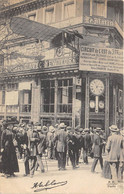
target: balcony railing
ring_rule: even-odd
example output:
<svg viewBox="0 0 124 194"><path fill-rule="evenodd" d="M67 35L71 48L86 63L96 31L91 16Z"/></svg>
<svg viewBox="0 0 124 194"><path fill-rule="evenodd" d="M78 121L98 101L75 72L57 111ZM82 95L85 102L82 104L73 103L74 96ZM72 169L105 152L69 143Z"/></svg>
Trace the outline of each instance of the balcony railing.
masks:
<svg viewBox="0 0 124 194"><path fill-rule="evenodd" d="M0 113L4 113L5 111L5 105L0 105Z"/></svg>
<svg viewBox="0 0 124 194"><path fill-rule="evenodd" d="M41 105L41 113L44 113L42 112L47 113L54 113L54 104L45 104Z"/></svg>
<svg viewBox="0 0 124 194"><path fill-rule="evenodd" d="M71 103L69 104L58 104L57 111L59 113L72 113L72 104Z"/></svg>
<svg viewBox="0 0 124 194"><path fill-rule="evenodd" d="M30 113L31 111L31 104L22 104L24 105L20 105L20 112L25 113Z"/></svg>
<svg viewBox="0 0 124 194"><path fill-rule="evenodd" d="M6 105L6 112L9 113L17 113L18 111L18 105Z"/></svg>

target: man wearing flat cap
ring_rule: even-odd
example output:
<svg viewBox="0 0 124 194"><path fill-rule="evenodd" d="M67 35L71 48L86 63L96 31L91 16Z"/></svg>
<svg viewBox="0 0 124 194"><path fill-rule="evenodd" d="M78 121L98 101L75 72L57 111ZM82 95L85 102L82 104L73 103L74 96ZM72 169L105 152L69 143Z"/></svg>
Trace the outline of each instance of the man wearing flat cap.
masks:
<svg viewBox="0 0 124 194"><path fill-rule="evenodd" d="M118 180L119 176L118 178L119 168L120 162L122 162L123 158L122 160L123 148L123 138L121 134L120 135L119 130L117 126L115 125L113 125L109 127L110 130L112 135L108 137L107 146L106 144L106 149L108 152L108 162L109 160L111 170L112 178L113 183L116 185L118 184Z"/></svg>
<svg viewBox="0 0 124 194"><path fill-rule="evenodd" d="M66 160L67 144L67 132L65 130L66 125L64 123L60 123L59 128L59 130L56 135L54 139L54 141L56 144L57 153L58 165L58 170L65 170Z"/></svg>

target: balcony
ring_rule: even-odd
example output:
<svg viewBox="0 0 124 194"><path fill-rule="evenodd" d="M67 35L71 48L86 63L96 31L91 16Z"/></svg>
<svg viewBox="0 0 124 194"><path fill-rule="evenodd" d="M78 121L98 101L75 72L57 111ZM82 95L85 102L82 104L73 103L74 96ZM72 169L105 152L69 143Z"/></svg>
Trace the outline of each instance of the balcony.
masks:
<svg viewBox="0 0 124 194"><path fill-rule="evenodd" d="M4 113L5 111L5 105L0 105L0 113Z"/></svg>
<svg viewBox="0 0 124 194"><path fill-rule="evenodd" d="M24 104L20 105L20 113L30 113L31 111L31 104Z"/></svg>
<svg viewBox="0 0 124 194"><path fill-rule="evenodd" d="M6 113L17 113L18 111L18 105L6 105Z"/></svg>

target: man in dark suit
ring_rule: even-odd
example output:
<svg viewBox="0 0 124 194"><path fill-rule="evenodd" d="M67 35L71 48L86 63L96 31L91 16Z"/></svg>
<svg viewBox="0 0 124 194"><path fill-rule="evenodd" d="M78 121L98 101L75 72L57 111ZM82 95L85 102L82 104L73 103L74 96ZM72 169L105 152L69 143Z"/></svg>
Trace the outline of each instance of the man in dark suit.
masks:
<svg viewBox="0 0 124 194"><path fill-rule="evenodd" d="M83 137L84 139L83 155L83 158L84 164L88 164L88 152L91 146L92 142L91 141L90 130L87 128L85 128L84 131L85 133Z"/></svg>
<svg viewBox="0 0 124 194"><path fill-rule="evenodd" d="M33 125L33 123L28 125L29 129L27 133L28 137L28 147L30 154L29 161L30 173L30 177L32 178L34 174L36 162L37 160L37 155L38 153L37 148L37 144L39 141L39 135L37 131L37 129L36 131Z"/></svg>
<svg viewBox="0 0 124 194"><path fill-rule="evenodd" d="M58 158L57 156L58 162L58 170L65 170L66 160L67 144L67 132L65 130L66 125L63 123L62 122L59 126L59 129L54 139L55 144L56 143L57 154Z"/></svg>
<svg viewBox="0 0 124 194"><path fill-rule="evenodd" d="M103 161L102 154L103 140L100 135L101 131L101 128L96 128L96 133L94 134L93 141L93 145L92 149L94 157L94 160L91 168L91 172L94 172L95 170L95 168L97 164L97 163L99 159L100 165L102 170L103 168Z"/></svg>

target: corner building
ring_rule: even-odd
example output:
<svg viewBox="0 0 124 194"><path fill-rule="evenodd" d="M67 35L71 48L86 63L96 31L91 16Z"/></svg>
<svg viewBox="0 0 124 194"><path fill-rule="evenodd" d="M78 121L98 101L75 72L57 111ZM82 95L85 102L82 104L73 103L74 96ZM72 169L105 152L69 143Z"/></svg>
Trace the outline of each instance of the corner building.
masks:
<svg viewBox="0 0 124 194"><path fill-rule="evenodd" d="M84 128L87 127L100 127L105 130L106 134L109 135L109 126L112 124L117 124L119 128L123 128L124 112L124 107L123 68L123 1L121 0L48 0L36 0L14 1L10 0L9 5L0 11L0 15L7 20L15 16L22 16L34 21L61 29L73 32L80 32L81 38L73 37L70 42L68 35L67 40L63 43L59 44L62 40L60 36L55 39L51 43L47 43L36 38L28 38L16 35L11 38L6 44L4 49L11 52L22 53L6 58L1 53L1 74L0 93L1 97L0 106L0 119L6 118L12 116L16 116L21 121L27 122L31 120L35 122L40 121L43 125L48 124L53 124L62 122L73 127L80 125ZM30 29L27 33L30 33Z"/></svg>

